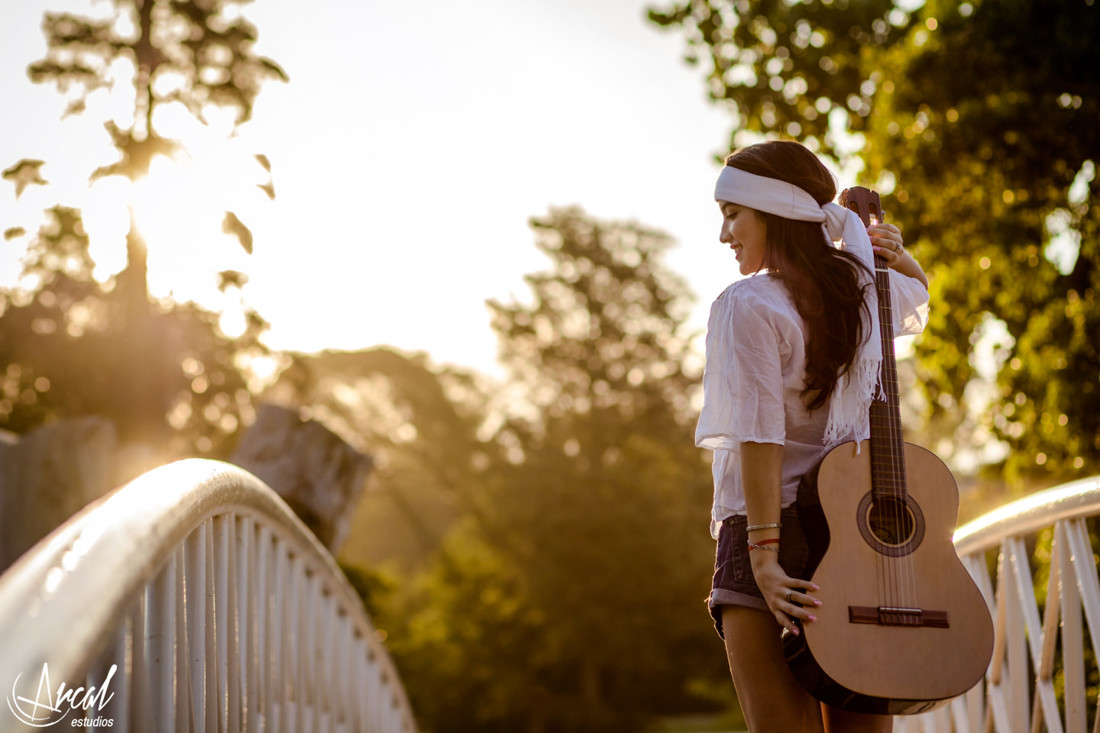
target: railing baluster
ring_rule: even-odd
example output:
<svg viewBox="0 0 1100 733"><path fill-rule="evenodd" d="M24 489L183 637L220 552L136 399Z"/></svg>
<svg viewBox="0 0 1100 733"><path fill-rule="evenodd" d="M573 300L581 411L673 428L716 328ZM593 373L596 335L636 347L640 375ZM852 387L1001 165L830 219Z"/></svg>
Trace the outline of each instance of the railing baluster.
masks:
<svg viewBox="0 0 1100 733"><path fill-rule="evenodd" d="M241 695L240 652L241 641L239 600L237 592L238 585L237 548L237 524L236 517L228 515L223 518L225 575L224 591L227 625L226 630L225 665L227 712L225 731L229 733L240 733L242 702Z"/></svg>
<svg viewBox="0 0 1100 733"><path fill-rule="evenodd" d="M132 631L131 636L132 645L131 656L133 672L131 678L132 682L131 709L130 717L134 731L152 730L154 725L151 685L151 679L147 654L147 601L150 591L147 589L141 593L130 614Z"/></svg>
<svg viewBox="0 0 1100 733"><path fill-rule="evenodd" d="M216 707L218 711L218 721L216 730L223 731L228 729L229 713L229 683L228 679L230 623L228 597L229 593L228 588L228 529L226 516L216 516L213 520L214 557L213 590L214 607L213 624L217 678Z"/></svg>
<svg viewBox="0 0 1100 733"><path fill-rule="evenodd" d="M1060 580L1059 591L1062 614L1062 649L1078 649L1084 646L1080 593L1078 588L1077 573L1073 561L1073 552L1069 545L1067 522L1058 522L1055 527L1055 546L1060 549L1052 560L1052 564L1056 561ZM1065 728L1072 733L1086 733L1086 693L1083 655L1062 653L1064 680Z"/></svg>
<svg viewBox="0 0 1100 733"><path fill-rule="evenodd" d="M300 667L301 646L296 642L300 637L300 620L304 578L297 558L291 556L289 560L288 579L286 624L283 637L283 655L282 664L287 703L286 719L287 723L283 729L289 733L303 730L302 709L304 702L301 688Z"/></svg>
<svg viewBox="0 0 1100 733"><path fill-rule="evenodd" d="M1007 687L1014 733L1024 733L1030 728L1028 682L1028 675L1024 672L1028 668L1027 637L1027 628L1021 595L1025 592L1021 587L1019 565L1028 562L1026 548L1022 540L1018 538L1009 538L1006 542L1007 565L1006 592L1003 602L1006 607L1007 630L1008 674ZM1026 575L1030 580L1030 568Z"/></svg>
<svg viewBox="0 0 1100 733"><path fill-rule="evenodd" d="M353 670L350 649L352 638L350 621L346 614L340 613L335 645L335 651L337 659L336 670L336 678L334 686L336 709L340 712L337 721L338 725L336 729L342 733L348 733L357 730L356 724L355 707L352 698L352 688Z"/></svg>
<svg viewBox="0 0 1100 733"><path fill-rule="evenodd" d="M118 666L116 673L116 684L112 689L114 696L106 710L113 721L113 733L128 733L130 729L130 714L133 680L133 625L132 612L127 612L117 630L113 644L113 657Z"/></svg>
<svg viewBox="0 0 1100 733"><path fill-rule="evenodd" d="M266 526L258 525L256 531L252 562L255 579L254 592L256 614L254 628L255 645L253 678L255 691L249 730L256 731L268 730L270 700L269 677L267 665L269 647L268 638L269 612L268 600L269 590L268 578L271 538L270 531Z"/></svg>
<svg viewBox="0 0 1100 733"><path fill-rule="evenodd" d="M1094 658L1100 659L1100 582L1097 575L1094 557L1086 524L1082 517L1067 524L1066 532L1073 555L1073 561L1076 569L1075 574L1081 596L1092 643Z"/></svg>
<svg viewBox="0 0 1100 733"><path fill-rule="evenodd" d="M203 733L207 730L206 723L207 688L206 677L206 639L207 583L206 543L207 523L202 523L190 534L186 541L187 592L188 644L187 650L190 676L192 715L196 733Z"/></svg>
<svg viewBox="0 0 1100 733"><path fill-rule="evenodd" d="M145 651L156 730L172 730L175 722L175 685L174 674L176 669L175 656L176 651L175 638L176 585L175 581L176 557L174 553L169 557L166 565L146 590L146 640Z"/></svg>
<svg viewBox="0 0 1100 733"><path fill-rule="evenodd" d="M316 691L314 687L314 677L313 672L314 660L316 592L315 578L302 562L304 580L300 597L300 610L297 640L299 647L299 663L298 671L300 688L302 692L302 701L299 714L300 726L297 733L315 733Z"/></svg>
<svg viewBox="0 0 1100 733"><path fill-rule="evenodd" d="M250 730L251 709L255 706L252 656L254 652L253 623L255 612L254 578L252 574L251 555L253 527L251 518L238 516L235 523L236 543L236 578L235 593L237 605L236 611L238 635L238 654L237 658L239 699L238 706L239 714L237 718L242 730Z"/></svg>
<svg viewBox="0 0 1100 733"><path fill-rule="evenodd" d="M318 719L319 723L317 730L321 733L332 733L334 720L332 709L332 696L331 685L334 680L330 673L333 666L334 651L331 641L332 621L335 611L331 602L331 598L325 590L321 590L319 581L320 603L319 613L316 619L317 635L315 673L317 696Z"/></svg>
<svg viewBox="0 0 1100 733"><path fill-rule="evenodd" d="M290 595L292 591L289 572L289 559L285 545L276 541L273 586L271 602L274 605L272 631L273 636L271 645L272 661L271 665L273 692L272 702L276 718L273 729L281 733L290 732L292 724L288 709L291 682L287 679L287 665L289 661L286 649L288 629L291 628L288 605L291 601Z"/></svg>
<svg viewBox="0 0 1100 733"><path fill-rule="evenodd" d="M218 635L216 609L217 579L216 532L217 528L214 518L205 520L202 536L203 558L205 566L203 600L205 611L205 635L203 641L204 696L204 721L206 730L212 732L221 730L221 716L220 679L223 675L217 656Z"/></svg>
<svg viewBox="0 0 1100 733"><path fill-rule="evenodd" d="M1012 733L1008 721L1009 713L1004 693L1008 678L1005 656L1008 634L1007 608L1009 604L1004 601L1007 596L1005 586L1008 573L1006 565L1007 561L1006 544L1002 541L997 563L997 576L995 596L994 631L994 646L989 673L989 685L988 696L991 716L994 724L994 729L1000 733Z"/></svg>
<svg viewBox="0 0 1100 733"><path fill-rule="evenodd" d="M366 722L366 730L370 733L377 733L381 724L379 713L382 709L382 696L378 692L378 682L382 677L382 670L374 662L374 651L371 647L370 639L363 638L363 644L366 648L366 653L361 659L362 671L360 672L363 697L363 718ZM364 665L362 659L367 659Z"/></svg>
<svg viewBox="0 0 1100 733"><path fill-rule="evenodd" d="M1031 713L1032 720L1037 723L1045 717L1050 733L1061 733L1051 675L1051 669L1044 665L1046 640L1044 634L1045 624L1040 623L1037 602L1026 544L1016 537L1013 541L1013 568L1018 609L1023 625L1021 632L1014 633L1012 638L1026 640L1030 658L1036 670L1034 682L1036 690ZM1015 690L1026 690L1027 657L1020 656L1021 662L1012 675L1019 681L1013 686ZM1028 694L1024 691L1025 701Z"/></svg>
<svg viewBox="0 0 1100 733"><path fill-rule="evenodd" d="M188 593L186 551L186 542L177 545L174 555L175 575L175 585L172 635L173 651L172 679L175 716L174 730L185 731L191 730L191 701L192 697L188 643Z"/></svg>
<svg viewBox="0 0 1100 733"><path fill-rule="evenodd" d="M366 640L360 637L355 643L356 653L355 677L358 695L355 699L356 703L359 729L371 733L376 730L371 724L370 713L372 702L369 679L370 661L370 651Z"/></svg>
<svg viewBox="0 0 1100 733"><path fill-rule="evenodd" d="M1094 665L1100 658L1100 578L1097 573L1094 555L1089 538L1089 533L1084 517L1078 517L1066 523L1065 531L1071 552L1075 578L1089 632L1093 653ZM1094 733L1100 733L1100 704L1097 704L1092 729Z"/></svg>

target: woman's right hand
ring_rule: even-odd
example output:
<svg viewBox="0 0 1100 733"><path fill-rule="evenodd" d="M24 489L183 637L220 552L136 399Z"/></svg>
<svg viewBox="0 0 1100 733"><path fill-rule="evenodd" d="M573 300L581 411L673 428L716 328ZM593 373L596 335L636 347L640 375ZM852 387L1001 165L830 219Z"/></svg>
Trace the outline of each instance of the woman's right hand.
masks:
<svg viewBox="0 0 1100 733"><path fill-rule="evenodd" d="M764 550L750 550L750 555L754 577L768 607L779 624L784 628L797 635L799 631L793 619L800 619L803 623L814 622L816 618L811 611L821 606L821 601L809 594L818 590L818 586L810 581L790 577L778 563L778 554Z"/></svg>

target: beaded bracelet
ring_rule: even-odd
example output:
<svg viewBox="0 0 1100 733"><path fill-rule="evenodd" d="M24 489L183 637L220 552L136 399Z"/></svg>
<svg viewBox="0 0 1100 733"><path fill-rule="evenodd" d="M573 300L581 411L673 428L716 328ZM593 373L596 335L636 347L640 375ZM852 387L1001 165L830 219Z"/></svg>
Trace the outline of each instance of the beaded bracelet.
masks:
<svg viewBox="0 0 1100 733"><path fill-rule="evenodd" d="M781 523L770 523L764 524L750 525L746 527L746 531L748 532L767 529L777 529L782 527Z"/></svg>

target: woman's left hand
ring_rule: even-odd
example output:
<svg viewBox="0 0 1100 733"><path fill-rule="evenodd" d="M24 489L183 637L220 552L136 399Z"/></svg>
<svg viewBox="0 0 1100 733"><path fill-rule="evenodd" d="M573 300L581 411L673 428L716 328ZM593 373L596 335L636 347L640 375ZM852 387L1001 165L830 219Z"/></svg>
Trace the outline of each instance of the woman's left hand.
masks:
<svg viewBox="0 0 1100 733"><path fill-rule="evenodd" d="M907 255L901 232L896 226L886 223L875 223L868 227L867 231L873 246L874 253L884 258L888 266L893 267Z"/></svg>

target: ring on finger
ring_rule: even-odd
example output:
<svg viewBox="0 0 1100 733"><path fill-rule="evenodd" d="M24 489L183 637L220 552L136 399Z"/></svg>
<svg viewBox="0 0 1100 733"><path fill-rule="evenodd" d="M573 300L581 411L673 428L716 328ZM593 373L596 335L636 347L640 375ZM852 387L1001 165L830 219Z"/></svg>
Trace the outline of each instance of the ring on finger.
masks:
<svg viewBox="0 0 1100 733"><path fill-rule="evenodd" d="M790 603L792 599L792 589L787 589L787 590L785 598L788 603Z"/></svg>

